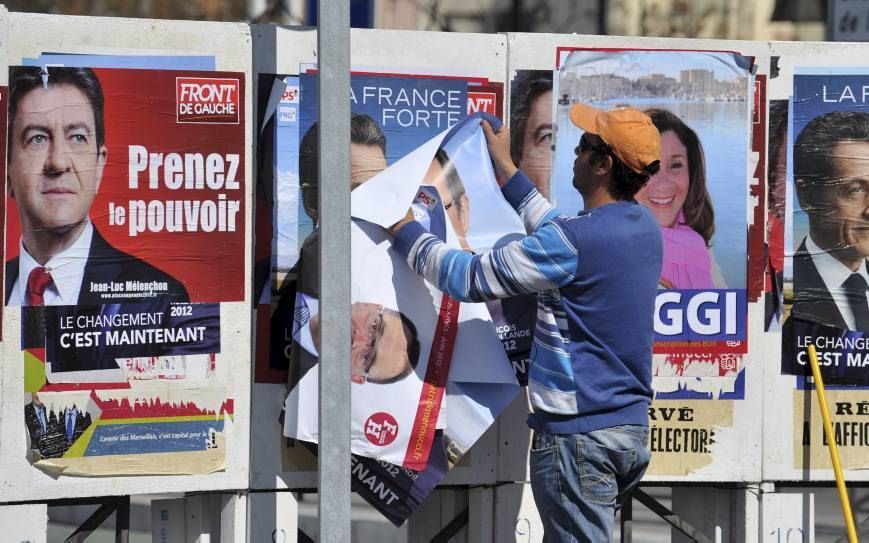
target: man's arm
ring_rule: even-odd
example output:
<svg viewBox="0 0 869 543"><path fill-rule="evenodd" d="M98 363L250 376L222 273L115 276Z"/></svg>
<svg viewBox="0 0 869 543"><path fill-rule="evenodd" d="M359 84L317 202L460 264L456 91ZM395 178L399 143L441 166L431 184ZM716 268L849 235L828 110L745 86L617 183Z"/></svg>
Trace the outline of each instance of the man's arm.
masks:
<svg viewBox="0 0 869 543"><path fill-rule="evenodd" d="M502 193L509 204L516 210L523 222L527 234L535 231L542 225L558 216L554 207L541 195L523 172L517 169L511 178L501 187Z"/></svg>
<svg viewBox="0 0 869 543"><path fill-rule="evenodd" d="M404 224L397 230L393 247L405 257L410 267L448 295L460 301L477 302L539 292L563 286L570 282L576 274L578 262L578 251L568 232L561 228L559 221L546 222L530 235L483 255L473 255L462 250L449 248L437 238L426 231L419 223L412 221Z"/></svg>
<svg viewBox="0 0 869 543"><path fill-rule="evenodd" d="M519 170L512 161L510 150L510 131L503 125L498 132L494 131L489 123L484 120L480 123L487 140L487 145L499 185L505 198L517 212L523 221L527 233L533 233L539 226L558 215L552 205L544 198L539 193L524 173Z"/></svg>

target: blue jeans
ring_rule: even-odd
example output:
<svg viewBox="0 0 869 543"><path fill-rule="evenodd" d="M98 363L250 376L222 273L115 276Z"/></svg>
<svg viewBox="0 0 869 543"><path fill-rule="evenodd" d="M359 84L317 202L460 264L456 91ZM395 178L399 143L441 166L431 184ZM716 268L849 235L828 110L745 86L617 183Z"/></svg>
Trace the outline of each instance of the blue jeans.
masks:
<svg viewBox="0 0 869 543"><path fill-rule="evenodd" d="M580 434L555 435L535 431L530 455L530 477L533 494L544 528L544 543L567 542L590 542L597 543L611 541L615 513L629 494L639 483L651 459L651 452L648 447L649 431L647 426L633 425L622 425Z"/></svg>

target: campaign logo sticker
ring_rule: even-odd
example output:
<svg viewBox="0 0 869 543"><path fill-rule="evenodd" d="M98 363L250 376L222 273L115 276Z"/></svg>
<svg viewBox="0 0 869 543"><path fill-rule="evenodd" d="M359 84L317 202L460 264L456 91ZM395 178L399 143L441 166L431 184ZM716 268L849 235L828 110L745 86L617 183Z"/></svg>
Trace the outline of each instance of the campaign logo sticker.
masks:
<svg viewBox="0 0 869 543"><path fill-rule="evenodd" d="M719 359L719 364L720 376L723 376L729 373L733 373L738 371L740 356L735 354L722 354Z"/></svg>
<svg viewBox="0 0 869 543"><path fill-rule="evenodd" d="M438 198L433 189L426 187L421 187L416 196L415 200L419 203L425 206L425 207L429 212L433 211L435 207L438 203Z"/></svg>
<svg viewBox="0 0 869 543"><path fill-rule="evenodd" d="M497 116L496 107L496 94L492 92L468 92L468 107L467 114L472 115L478 112L483 112Z"/></svg>
<svg viewBox="0 0 869 543"><path fill-rule="evenodd" d="M281 106L278 110L278 121L280 126L297 122L298 116L298 111L297 107Z"/></svg>
<svg viewBox="0 0 869 543"><path fill-rule="evenodd" d="M379 446L388 446L397 438L398 424L395 418L387 412L377 412L370 416L366 421L364 427L365 437L373 444Z"/></svg>
<svg viewBox="0 0 869 543"><path fill-rule="evenodd" d="M177 123L212 124L238 124L240 119L240 111L239 80L232 78L210 78L176 77L176 117Z"/></svg>
<svg viewBox="0 0 869 543"><path fill-rule="evenodd" d="M299 104L299 93L300 89L298 85L288 85L284 90L279 103L286 104Z"/></svg>

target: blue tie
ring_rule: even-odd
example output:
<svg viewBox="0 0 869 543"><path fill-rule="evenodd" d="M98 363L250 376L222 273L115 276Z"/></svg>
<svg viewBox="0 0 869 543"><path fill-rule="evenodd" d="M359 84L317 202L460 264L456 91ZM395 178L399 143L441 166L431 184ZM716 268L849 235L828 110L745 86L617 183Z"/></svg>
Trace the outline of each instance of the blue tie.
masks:
<svg viewBox="0 0 869 543"><path fill-rule="evenodd" d="M66 431L68 440L72 440L74 429L74 421L75 413L72 411L68 411L67 416Z"/></svg>
<svg viewBox="0 0 869 543"><path fill-rule="evenodd" d="M845 290L846 297L855 319L856 331L869 332L869 306L867 306L866 292L869 286L863 276L857 273L853 273L842 285Z"/></svg>

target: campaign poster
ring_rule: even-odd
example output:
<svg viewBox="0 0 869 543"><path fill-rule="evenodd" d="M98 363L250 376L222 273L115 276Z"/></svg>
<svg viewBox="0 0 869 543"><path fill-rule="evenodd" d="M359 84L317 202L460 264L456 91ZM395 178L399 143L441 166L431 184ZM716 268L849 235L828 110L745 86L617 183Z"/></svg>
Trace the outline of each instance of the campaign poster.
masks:
<svg viewBox="0 0 869 543"><path fill-rule="evenodd" d="M245 199L244 194L244 76L240 73L51 67L10 67L8 181L6 227L6 305L90 305L145 301L154 298L183 303L242 301L244 294Z"/></svg>
<svg viewBox="0 0 869 543"><path fill-rule="evenodd" d="M7 221L6 305L20 306L28 456L34 466L54 475L84 476L209 473L223 469L234 409L226 365L217 363L221 352L220 301L242 301L244 293L244 152L244 74L231 73L47 66L9 68L15 99L10 101Z"/></svg>
<svg viewBox="0 0 869 543"><path fill-rule="evenodd" d="M8 87L4 86L0 86L0 126L6 126L8 110ZM1 178L5 179L6 173L6 133L1 131L2 140L0 143L0 174ZM5 225L5 215L6 211L5 198L0 206L0 224ZM2 305L0 305L0 330L2 330ZM0 279L3 279L5 268L0 270Z"/></svg>
<svg viewBox="0 0 869 543"><path fill-rule="evenodd" d="M766 215L767 181L767 77L762 74L755 74L754 81L751 127L751 143L750 166L752 173L750 183L749 206L748 261L748 276L747 297L749 302L758 302L764 292L764 286L768 257L765 242L767 235L765 219Z"/></svg>
<svg viewBox="0 0 869 543"><path fill-rule="evenodd" d="M574 214L582 208L582 198L572 185L572 169L581 130L572 124L568 115L574 103L585 103L605 110L628 105L647 112L662 134L661 170L638 193L636 199L652 211L659 223L664 243L664 263L656 305L653 373L657 399L738 399L744 397L744 356L746 352L748 229L748 204L751 179L756 176L756 164L751 163L754 79L751 74L752 59L734 53L691 51L559 49L559 69L555 82L554 118L557 126L550 198L563 214Z"/></svg>
<svg viewBox="0 0 869 543"><path fill-rule="evenodd" d="M299 232L301 228L299 220L300 189L298 179L298 120L299 96L298 77L273 74L259 74L257 103L257 163L254 264L254 287L256 311L256 343L263 347L256 350L254 380L258 383L283 384L287 382L291 343L292 318L297 264L300 250Z"/></svg>
<svg viewBox="0 0 869 543"><path fill-rule="evenodd" d="M207 473L223 470L228 432L232 427L234 404L227 365L221 359L220 303L166 304L155 298L149 303L125 303L90 306L21 306L21 343L24 372L24 415L28 441L28 460L36 467L53 475L86 476Z"/></svg>
<svg viewBox="0 0 869 543"><path fill-rule="evenodd" d="M866 399L866 390L853 387L833 387L825 390L834 438L839 454L842 469L869 469L869 403ZM822 417L816 391L812 388L793 390L793 468L800 470L833 470L829 449L828 438L824 430Z"/></svg>
<svg viewBox="0 0 869 543"><path fill-rule="evenodd" d="M716 443L732 441L736 433L733 423L733 400L718 400L714 409L710 409L707 402L700 400L661 400L657 399L652 402L649 413L650 437L649 446L653 454L647 473L654 476L685 476L713 464Z"/></svg>
<svg viewBox="0 0 869 543"><path fill-rule="evenodd" d="M767 234L767 259L764 288L764 331L781 331L784 298L784 275L785 245L784 234L786 219L786 198L788 179L787 167L788 147L788 124L789 101L785 99L769 100L768 157L767 182L768 193Z"/></svg>
<svg viewBox="0 0 869 543"><path fill-rule="evenodd" d="M510 88L510 103L511 157L516 166L526 174L544 198L550 199L550 182L555 128L552 117L553 103L553 72L549 70L518 70L511 81Z"/></svg>
<svg viewBox="0 0 869 543"><path fill-rule="evenodd" d="M483 111L499 117L503 106L503 86L480 79L446 78L419 75L353 74L351 78L351 144L356 151L351 153L351 185L354 189L425 142L462 121L470 114ZM449 181L449 197L442 199L464 249L479 251L489 249L503 237L496 225L509 220L495 217L484 203L471 204L487 195L474 184ZM316 181L311 174L316 171L313 161L316 157L317 82L316 73L307 72L299 76L302 101L299 128L299 172L302 200L299 215L299 239L307 239L316 222ZM465 157L440 154L443 164L462 162ZM494 219L496 227L489 226Z"/></svg>
<svg viewBox="0 0 869 543"><path fill-rule="evenodd" d="M793 76L793 97L791 101L788 168L793 183L789 195L792 212L785 230L788 257L785 266L785 319L782 336L782 374L809 375L808 345L815 345L825 385L869 385L869 311L866 258L869 254L865 212L869 187L865 174L869 153L869 109L866 104L869 75L864 69L799 68Z"/></svg>
<svg viewBox="0 0 869 543"><path fill-rule="evenodd" d="M264 307L258 308L258 335L262 343L270 342L268 357L258 354L256 382L277 382L289 364L292 340L292 312L297 288L316 297L318 274L316 268L317 235L315 230L318 200L317 175L317 96L315 67L303 67L301 76L281 76L282 91L268 96L264 90L260 99L260 111L265 113L260 134L260 180L265 188L271 179L274 189L263 188L263 200L271 211L270 226L265 225L266 215L258 215L258 271L267 256L259 250L259 239L272 239L270 284L259 282L264 273L257 273L258 302L264 304L270 298L265 292L271 287L272 310L267 318ZM503 108L503 84L480 78L443 77L420 74L387 74L353 73L351 80L352 185L357 186L402 157L411 149L478 110L499 116ZM482 249L499 240L484 238L489 224L484 206L473 207L469 203L475 198L484 202L485 194L474 194L474 185L466 187L459 178L448 171L449 183L440 183L440 190L448 190L452 197L445 200L448 214L465 242L471 241L476 249ZM516 314L515 304L507 304L506 315ZM275 77L260 88L271 88L278 83ZM449 157L445 152L438 157L446 164ZM299 258L308 262L303 274ZM462 161L463 157L452 157L450 163Z"/></svg>
<svg viewBox="0 0 869 543"><path fill-rule="evenodd" d="M525 173L543 197L549 199L555 126L553 122L553 70L518 70L510 83L510 104L509 121L511 133L510 149L513 163ZM527 385L531 349L536 321L536 295L526 295L490 303L490 310L497 325L497 330L519 381L523 386Z"/></svg>
<svg viewBox="0 0 869 543"><path fill-rule="evenodd" d="M166 380L150 380L132 383L127 388L105 389L87 387L35 392L29 394L23 409L28 441L28 458L34 466L54 476L161 475L176 474L204 474L224 469L227 431L232 424L233 400L227 397L228 390L214 387L190 390Z"/></svg>
<svg viewBox="0 0 869 543"><path fill-rule="evenodd" d="M379 460L381 468L354 462L353 475L364 473L372 481L394 481L393 470L400 478L411 477L417 498L424 497L456 461L469 449L518 391L518 384L485 304L464 304L448 298L413 272L393 250L384 228L372 223L391 206L403 213L413 203L415 217L432 233L457 248L474 250L516 235L522 226L497 189L478 118L450 130L448 126L384 170L389 149L378 135L369 146L381 165L355 171L375 174L353 190L355 220L352 229L352 314L353 330L351 450L361 457ZM284 435L309 442L317 441L317 297L305 288L301 278L296 295L293 354L300 360L296 368L301 375L288 395ZM412 496L400 500L403 513L365 489L359 476L352 486L389 518L403 521L419 502ZM368 136L375 135L376 120L385 118L376 113L356 118ZM485 226L474 231L474 213L488 215ZM458 204L472 216L467 221L449 211ZM304 111L307 96L302 78L302 106ZM371 153L358 159L372 159Z"/></svg>

